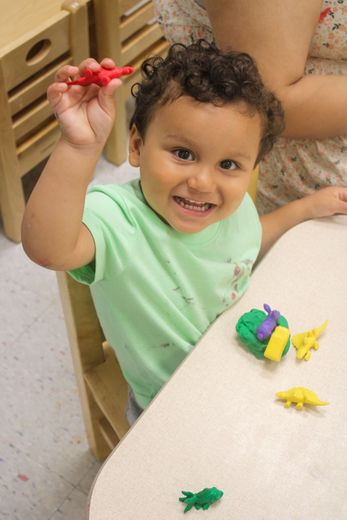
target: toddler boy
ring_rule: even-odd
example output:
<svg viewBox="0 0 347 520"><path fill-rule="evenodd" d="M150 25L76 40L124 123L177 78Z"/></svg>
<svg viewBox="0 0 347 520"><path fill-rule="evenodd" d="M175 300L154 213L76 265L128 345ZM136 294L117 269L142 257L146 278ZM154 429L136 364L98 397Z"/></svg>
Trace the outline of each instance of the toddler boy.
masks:
<svg viewBox="0 0 347 520"><path fill-rule="evenodd" d="M97 312L106 338L114 349L130 390L128 417L131 423L148 404L218 316L237 301L247 288L253 263L286 231L305 219L347 212L347 189L329 188L294 202L259 219L254 205L247 192L252 170L270 148L283 127L283 114L279 102L263 85L252 59L247 54L223 53L204 41L186 47L178 44L171 47L166 60L158 57L146 60L142 68L144 79L133 90L136 102L130 130L129 163L140 169L140 179L124 185L96 186L86 194L96 164L114 122L113 93L122 83L115 79L106 86L66 86L67 77L76 77L87 67L96 70L99 65L93 60L87 60L79 67L65 66L58 72L56 81L48 90L48 97L61 125L62 136L50 158L28 202L23 223L23 245L28 255L36 262L51 269L69 271L77 280L90 286ZM100 64L110 68L115 64L107 59Z"/></svg>

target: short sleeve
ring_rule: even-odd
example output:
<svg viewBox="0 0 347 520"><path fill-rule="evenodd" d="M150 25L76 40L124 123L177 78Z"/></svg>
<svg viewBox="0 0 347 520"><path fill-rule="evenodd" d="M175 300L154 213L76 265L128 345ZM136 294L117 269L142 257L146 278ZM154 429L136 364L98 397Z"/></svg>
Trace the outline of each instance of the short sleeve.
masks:
<svg viewBox="0 0 347 520"><path fill-rule="evenodd" d="M89 285L95 284L103 280L110 275L117 276L124 268L124 264L127 260L132 242L131 238L134 234L134 229L127 217L126 207L121 198L118 200L113 196L109 196L106 192L93 188L93 191L89 192L87 197L82 221L92 235L95 245L95 257L94 261L87 265L67 272L77 281Z"/></svg>
<svg viewBox="0 0 347 520"><path fill-rule="evenodd" d="M71 270L67 273L77 281L89 285L100 281L104 278L105 268L105 248L105 242L100 223L98 221L93 212L86 208L82 220L92 235L95 245L95 258L91 263L76 269Z"/></svg>
<svg viewBox="0 0 347 520"><path fill-rule="evenodd" d="M258 256L261 245L262 237L262 227L258 212L251 197L246 192L243 202L235 214L235 223L239 231L233 241L240 252L243 251L247 258L252 259L255 261Z"/></svg>

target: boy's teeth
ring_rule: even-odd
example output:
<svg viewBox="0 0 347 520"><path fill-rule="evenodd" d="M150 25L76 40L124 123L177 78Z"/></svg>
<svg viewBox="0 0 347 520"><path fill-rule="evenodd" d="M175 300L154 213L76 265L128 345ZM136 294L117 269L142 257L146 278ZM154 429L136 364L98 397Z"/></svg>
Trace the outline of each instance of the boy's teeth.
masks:
<svg viewBox="0 0 347 520"><path fill-rule="evenodd" d="M181 197L176 196L175 199L178 203L178 204L187 209L191 209L197 211L207 211L212 206L210 203L198 202L190 199L186 199Z"/></svg>

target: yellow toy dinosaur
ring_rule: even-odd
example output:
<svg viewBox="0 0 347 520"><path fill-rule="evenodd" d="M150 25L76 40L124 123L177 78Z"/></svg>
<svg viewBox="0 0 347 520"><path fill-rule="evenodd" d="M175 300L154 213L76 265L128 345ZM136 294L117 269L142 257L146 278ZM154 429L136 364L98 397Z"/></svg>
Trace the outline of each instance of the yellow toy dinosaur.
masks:
<svg viewBox="0 0 347 520"><path fill-rule="evenodd" d="M310 349L313 348L318 351L319 345L317 339L322 333L325 329L328 323L327 319L321 326L299 334L292 336L292 345L297 349L296 358L299 359L305 359L307 362L311 356Z"/></svg>
<svg viewBox="0 0 347 520"><path fill-rule="evenodd" d="M294 387L284 391L276 392L276 396L280 399L285 401L284 407L289 408L292 403L296 403L296 409L301 410L305 404L313 406L322 406L330 404L320 400L316 394L312 391L306 388L302 387Z"/></svg>

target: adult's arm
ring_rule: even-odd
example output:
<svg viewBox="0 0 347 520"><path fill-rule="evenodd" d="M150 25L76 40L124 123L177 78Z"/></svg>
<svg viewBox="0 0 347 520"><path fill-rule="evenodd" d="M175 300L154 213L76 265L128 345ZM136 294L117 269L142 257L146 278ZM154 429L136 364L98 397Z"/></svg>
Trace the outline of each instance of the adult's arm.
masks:
<svg viewBox="0 0 347 520"><path fill-rule="evenodd" d="M307 138L322 139L347 133L347 76L317 75L304 75L304 69L311 40L323 6L321 0L306 0L300 3L290 0L204 0L217 44L221 49L248 52L256 61L265 83L281 99L285 112L285 125L284 136L292 138Z"/></svg>

